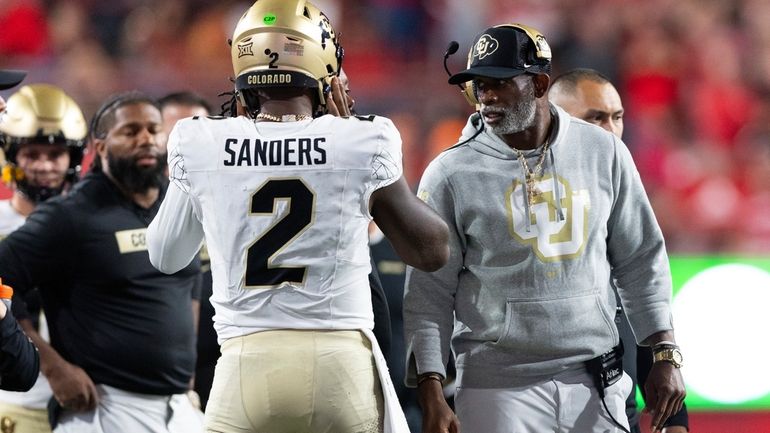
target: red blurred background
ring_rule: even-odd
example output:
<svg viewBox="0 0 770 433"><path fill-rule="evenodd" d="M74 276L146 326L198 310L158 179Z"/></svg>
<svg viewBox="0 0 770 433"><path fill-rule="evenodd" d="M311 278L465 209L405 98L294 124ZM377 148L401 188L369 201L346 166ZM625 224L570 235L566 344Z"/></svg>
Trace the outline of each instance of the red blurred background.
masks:
<svg viewBox="0 0 770 433"><path fill-rule="evenodd" d="M414 187L428 160L453 143L472 108L466 104L456 87L448 86L441 60L449 40L460 41L460 52L449 60L451 71L462 68L469 43L477 32L492 24L521 21L544 32L553 49L554 75L574 67L592 67L609 76L619 89L626 109L624 140L633 153L672 253L724 253L770 255L770 27L770 0L430 0L316 0L341 35L346 54L343 65L351 79L351 91L360 113L378 113L392 118L404 138L406 175ZM157 97L176 90L195 90L217 106L226 100L216 95L231 89L231 65L226 41L239 17L251 3L237 0L208 1L204 0L1 0L0 9L0 67L28 69L27 83L46 82L61 86L80 104L89 119L104 98L114 92L137 88ZM770 412L730 412L708 413L691 411L692 432L726 433L770 432ZM0 199L9 193L0 187Z"/></svg>

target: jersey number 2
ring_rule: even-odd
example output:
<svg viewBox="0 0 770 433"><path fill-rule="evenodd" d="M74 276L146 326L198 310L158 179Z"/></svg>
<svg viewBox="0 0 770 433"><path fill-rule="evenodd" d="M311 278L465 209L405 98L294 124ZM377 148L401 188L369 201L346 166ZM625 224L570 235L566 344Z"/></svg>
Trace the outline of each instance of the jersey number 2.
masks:
<svg viewBox="0 0 770 433"><path fill-rule="evenodd" d="M250 209L251 214L273 214L276 210L276 204L278 200L288 200L288 210L283 218L279 220L248 248L245 278L245 286L253 287L276 286L284 282L303 283L307 267L280 267L272 266L272 258L308 227L312 224L315 195L300 179L273 179L268 181L252 195Z"/></svg>

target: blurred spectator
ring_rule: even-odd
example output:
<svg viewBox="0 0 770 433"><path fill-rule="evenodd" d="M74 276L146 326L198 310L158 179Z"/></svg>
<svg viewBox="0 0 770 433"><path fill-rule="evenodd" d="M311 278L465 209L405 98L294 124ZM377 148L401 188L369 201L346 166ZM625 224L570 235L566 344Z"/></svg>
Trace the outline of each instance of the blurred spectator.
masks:
<svg viewBox="0 0 770 433"><path fill-rule="evenodd" d="M770 3L766 0L590 0L479 0L471 10L460 0L319 0L318 4L332 19L346 47L345 68L357 80L356 96L364 103L357 108L360 113L388 113L405 132L405 161L410 178L417 178L437 150L433 144L448 117L465 116L470 109L456 92L447 92L440 59L450 39L458 41L464 53L478 28L503 21L527 22L549 33L554 49L566 55L553 65L555 74L574 67L594 67L615 81L629 108L626 136L651 199L661 219L670 252L733 250L752 238L753 229L730 220L748 202L761 208L766 192L746 185L759 183L761 167L744 168L748 126L770 102ZM159 3L146 0L118 0L106 3L96 0L1 0L0 7L0 51L13 57L0 59L0 66L28 67L31 80L50 82L68 89L89 115L101 100L115 91L138 88L157 96L179 87L198 89L202 96L213 102L218 94L232 89L229 54L226 41L240 13L252 0L171 0ZM450 70L458 70L467 60L458 54L449 60ZM737 202L735 210L719 204Z"/></svg>
<svg viewBox="0 0 770 433"><path fill-rule="evenodd" d="M48 47L48 33L46 19L42 6L38 0L4 0L0 5L0 50L0 57L14 57L37 56L43 54Z"/></svg>

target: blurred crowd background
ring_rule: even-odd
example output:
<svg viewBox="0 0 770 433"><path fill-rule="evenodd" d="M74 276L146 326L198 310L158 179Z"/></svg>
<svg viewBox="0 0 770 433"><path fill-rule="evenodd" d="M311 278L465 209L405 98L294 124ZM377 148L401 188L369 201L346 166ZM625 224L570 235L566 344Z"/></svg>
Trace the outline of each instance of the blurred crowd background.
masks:
<svg viewBox="0 0 770 433"><path fill-rule="evenodd" d="M451 71L463 69L472 36L489 25L511 22L530 24L544 33L552 46L554 75L574 67L593 67L611 78L620 91L626 110L624 140L633 153L672 253L712 252L758 254L770 251L770 0L315 0L331 19L345 47L344 68L349 76L357 111L391 116L403 135L407 176L414 187L431 157L453 144L472 109L454 86L448 85L441 61L449 41L458 40L461 50L448 60ZM195 90L217 107L228 98L216 96L232 89L228 40L236 22L251 2L238 0L0 0L0 67L29 70L25 83L45 82L59 85L72 95L89 118L109 93L136 88L158 97L172 91Z"/></svg>

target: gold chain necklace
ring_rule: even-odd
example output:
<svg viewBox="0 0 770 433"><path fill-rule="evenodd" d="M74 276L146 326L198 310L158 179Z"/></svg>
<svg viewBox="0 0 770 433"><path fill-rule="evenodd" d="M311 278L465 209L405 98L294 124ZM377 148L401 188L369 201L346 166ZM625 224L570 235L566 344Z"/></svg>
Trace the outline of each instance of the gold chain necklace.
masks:
<svg viewBox="0 0 770 433"><path fill-rule="evenodd" d="M527 191L527 199L530 207L534 205L534 200L536 196L540 195L540 191L536 188L535 184L536 178L541 176L542 168L550 143L549 139L543 146L542 152L538 159L534 169L530 169L523 152L516 148L512 148L516 154L524 172Z"/></svg>
<svg viewBox="0 0 770 433"><path fill-rule="evenodd" d="M307 120L313 118L309 115L303 114L285 114L281 116L261 112L256 115L256 119L265 120L276 122L287 122Z"/></svg>

